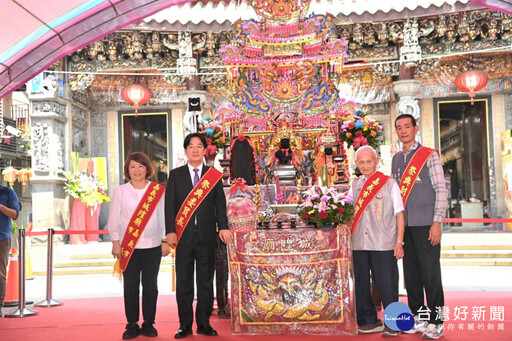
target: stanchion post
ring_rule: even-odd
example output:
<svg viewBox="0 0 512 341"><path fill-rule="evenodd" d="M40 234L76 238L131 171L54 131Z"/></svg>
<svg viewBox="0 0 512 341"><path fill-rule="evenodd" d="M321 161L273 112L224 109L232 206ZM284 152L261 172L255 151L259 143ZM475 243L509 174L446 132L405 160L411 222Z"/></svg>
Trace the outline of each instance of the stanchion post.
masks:
<svg viewBox="0 0 512 341"><path fill-rule="evenodd" d="M25 295L25 276L26 278L25 269L25 229L19 229L18 241L19 247L18 265L19 267L19 286L18 309L11 313L5 315L6 317L19 318L38 315L37 311L26 308Z"/></svg>
<svg viewBox="0 0 512 341"><path fill-rule="evenodd" d="M47 282L46 299L36 304L37 307L48 307L59 306L63 304L63 303L59 301L52 298L52 292L53 270L53 241L54 231L53 227L48 229L47 254Z"/></svg>

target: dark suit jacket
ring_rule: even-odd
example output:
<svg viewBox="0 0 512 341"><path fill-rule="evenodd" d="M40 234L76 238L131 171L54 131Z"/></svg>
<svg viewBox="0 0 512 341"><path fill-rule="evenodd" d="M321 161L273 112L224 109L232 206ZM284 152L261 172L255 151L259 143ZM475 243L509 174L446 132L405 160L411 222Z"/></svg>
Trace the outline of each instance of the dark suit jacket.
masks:
<svg viewBox="0 0 512 341"><path fill-rule="evenodd" d="M215 245L216 239L216 226L218 225L219 229L228 229L228 222L226 214L226 198L223 190L222 179L216 185L195 211L195 215L197 218L197 226L198 234L201 244L211 244ZM192 181L187 164L170 171L165 196L165 213L166 233L175 233L175 219L178 212L186 198L193 188ZM188 244L192 242L193 238L195 219L192 217L180 240L180 244ZM201 177L205 174L209 167L203 165Z"/></svg>

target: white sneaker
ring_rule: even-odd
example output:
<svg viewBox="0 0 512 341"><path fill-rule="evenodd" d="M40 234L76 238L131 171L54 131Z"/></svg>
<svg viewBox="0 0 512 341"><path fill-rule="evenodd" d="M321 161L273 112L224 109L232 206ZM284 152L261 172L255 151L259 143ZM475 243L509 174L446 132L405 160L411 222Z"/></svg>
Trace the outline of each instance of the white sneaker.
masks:
<svg viewBox="0 0 512 341"><path fill-rule="evenodd" d="M420 320L418 316L414 316L415 323L414 324L413 328L409 329L411 330L404 331L402 332L407 334L422 333L426 332L427 328L428 321L424 320Z"/></svg>
<svg viewBox="0 0 512 341"><path fill-rule="evenodd" d="M432 324L428 324L426 330L423 334L422 338L425 339L436 340L444 336L444 329L443 324L437 324L439 325Z"/></svg>

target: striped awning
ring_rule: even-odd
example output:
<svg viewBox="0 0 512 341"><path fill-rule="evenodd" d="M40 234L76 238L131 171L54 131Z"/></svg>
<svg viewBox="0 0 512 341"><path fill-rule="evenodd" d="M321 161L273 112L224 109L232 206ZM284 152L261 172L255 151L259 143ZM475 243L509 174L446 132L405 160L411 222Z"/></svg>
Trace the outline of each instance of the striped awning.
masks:
<svg viewBox="0 0 512 341"><path fill-rule="evenodd" d="M471 2L479 5L485 7L495 10L503 12L508 14L512 14L512 1L510 0L470 0Z"/></svg>
<svg viewBox="0 0 512 341"><path fill-rule="evenodd" d="M468 4L470 0L417 0L395 1L369 0L312 0L308 13L324 14L328 13L340 17L365 16L374 16L378 14L385 15L400 13L402 17L410 12L418 11L424 13L426 9L433 8L452 7L457 5L461 7ZM233 0L229 1L196 1L162 11L143 20L147 23L154 21L159 23L166 22L170 24L179 23L183 25L192 24L233 23L240 19L244 20L253 19L257 19L256 13L251 6L249 1L242 1Z"/></svg>
<svg viewBox="0 0 512 341"><path fill-rule="evenodd" d="M65 0L61 1L51 0L2 0L0 14L0 98L16 89L62 57L110 33L150 15L174 5L185 4L191 0Z"/></svg>

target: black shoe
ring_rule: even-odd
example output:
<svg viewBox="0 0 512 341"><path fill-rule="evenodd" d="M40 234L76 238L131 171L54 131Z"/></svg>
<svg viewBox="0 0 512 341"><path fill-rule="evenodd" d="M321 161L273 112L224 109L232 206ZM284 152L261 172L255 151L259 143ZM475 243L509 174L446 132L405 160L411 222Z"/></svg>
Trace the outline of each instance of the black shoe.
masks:
<svg viewBox="0 0 512 341"><path fill-rule="evenodd" d="M218 318L221 319L228 319L230 318L229 314L224 311L219 311L218 314Z"/></svg>
<svg viewBox="0 0 512 341"><path fill-rule="evenodd" d="M382 337L390 338L393 337L397 337L398 335L398 331L393 330L389 328L386 326L382 334Z"/></svg>
<svg viewBox="0 0 512 341"><path fill-rule="evenodd" d="M180 327L176 332L174 336L174 338L178 339L183 338L184 338L187 336L192 334L192 328L190 327L186 327L180 326Z"/></svg>
<svg viewBox="0 0 512 341"><path fill-rule="evenodd" d="M200 334L208 336L216 336L218 335L217 331L210 326L211 325L207 325L205 326L199 326L197 329L197 334Z"/></svg>
<svg viewBox="0 0 512 341"><path fill-rule="evenodd" d="M358 328L358 333L361 334L368 334L372 333L383 332L384 330L384 326L381 320L377 320L377 322L376 323L363 325Z"/></svg>
<svg viewBox="0 0 512 341"><path fill-rule="evenodd" d="M136 323L129 323L126 325L126 329L122 336L123 339L131 339L136 338L139 334L140 336L140 329L138 324Z"/></svg>
<svg viewBox="0 0 512 341"><path fill-rule="evenodd" d="M154 337L158 336L158 331L154 328L153 324L144 322L142 325L141 332L142 335L149 337Z"/></svg>

